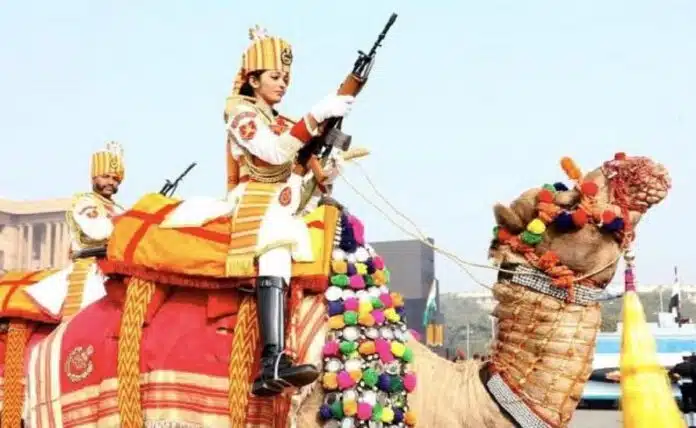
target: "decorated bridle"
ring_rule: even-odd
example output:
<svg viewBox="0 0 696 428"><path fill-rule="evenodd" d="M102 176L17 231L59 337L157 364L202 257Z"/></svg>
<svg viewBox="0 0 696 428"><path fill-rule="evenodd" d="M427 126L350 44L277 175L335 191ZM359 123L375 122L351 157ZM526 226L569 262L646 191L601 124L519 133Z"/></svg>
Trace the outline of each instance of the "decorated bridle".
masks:
<svg viewBox="0 0 696 428"><path fill-rule="evenodd" d="M549 250L540 255L536 254L536 246L543 241L544 235L548 227L552 226L562 233L580 229L591 223L604 232L614 234L624 254L628 250L635 237L634 228L630 218L630 211L643 213L652 205L664 198L671 185L669 178L666 173L661 173L648 158L638 157L627 158L624 153L617 153L612 160L604 163L601 170L607 181L609 188L609 200L607 205L599 206L597 198L600 189L596 182L585 179L580 169L570 157L561 158L561 166L567 175L575 184L575 188L580 194L579 202L572 207L563 206L556 201L558 193L570 190L561 182L543 185L536 197L536 208L537 216L527 224L526 229L516 236L502 226L494 227L494 243L506 245L514 252L520 254L533 266L548 275L556 287L565 288L570 302L574 299L574 284L597 286L601 285L587 276L580 277L571 269L561 263L557 254Z"/></svg>

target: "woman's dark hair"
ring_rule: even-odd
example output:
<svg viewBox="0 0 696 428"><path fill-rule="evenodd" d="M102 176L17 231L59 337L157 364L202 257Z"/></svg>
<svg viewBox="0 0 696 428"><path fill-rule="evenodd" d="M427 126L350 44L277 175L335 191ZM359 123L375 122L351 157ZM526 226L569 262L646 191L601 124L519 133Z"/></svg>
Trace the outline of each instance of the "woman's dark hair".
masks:
<svg viewBox="0 0 696 428"><path fill-rule="evenodd" d="M239 93L241 95L250 97L254 97L254 92L252 87L249 82L250 78L253 77L260 80L260 76L267 70L257 70L247 74L246 81L241 87Z"/></svg>

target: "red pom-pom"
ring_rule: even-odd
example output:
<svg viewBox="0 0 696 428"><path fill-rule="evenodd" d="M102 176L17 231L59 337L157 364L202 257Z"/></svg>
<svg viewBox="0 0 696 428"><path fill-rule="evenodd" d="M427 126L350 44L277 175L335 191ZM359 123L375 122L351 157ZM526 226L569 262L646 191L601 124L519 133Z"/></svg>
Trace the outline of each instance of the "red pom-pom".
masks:
<svg viewBox="0 0 696 428"><path fill-rule="evenodd" d="M572 213L572 219L574 224L578 227L582 227L586 225L588 221L588 214L582 209L578 209Z"/></svg>
<svg viewBox="0 0 696 428"><path fill-rule="evenodd" d="M553 194L550 190L546 189L542 189L539 193L537 197L538 202L547 203L553 203L554 199L554 195Z"/></svg>
<svg viewBox="0 0 696 428"><path fill-rule="evenodd" d="M513 235L510 232L503 228L500 228L498 231L497 237L499 241L504 242L512 238Z"/></svg>
<svg viewBox="0 0 696 428"><path fill-rule="evenodd" d="M614 160L619 160L619 161L627 159L626 158L626 153L622 152L617 152L614 156Z"/></svg>
<svg viewBox="0 0 696 428"><path fill-rule="evenodd" d="M591 181L586 181L581 184L581 192L585 195L591 197L595 196L598 192L598 186L595 182Z"/></svg>
<svg viewBox="0 0 696 428"><path fill-rule="evenodd" d="M603 224L608 224L612 222L616 217L616 215L613 211L609 210L606 210L602 213L601 220Z"/></svg>

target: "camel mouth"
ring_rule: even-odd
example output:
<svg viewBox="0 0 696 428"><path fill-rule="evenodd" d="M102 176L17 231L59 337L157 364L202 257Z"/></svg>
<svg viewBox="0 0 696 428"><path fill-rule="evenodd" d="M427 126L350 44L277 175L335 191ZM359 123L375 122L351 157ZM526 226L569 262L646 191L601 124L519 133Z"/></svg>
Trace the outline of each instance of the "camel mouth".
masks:
<svg viewBox="0 0 696 428"><path fill-rule="evenodd" d="M625 210L634 211L644 214L647 210L663 201L671 189L672 181L668 171L665 166L646 157L628 157L623 154L618 153L613 160L605 162L601 168L603 173L610 185L612 202Z"/></svg>

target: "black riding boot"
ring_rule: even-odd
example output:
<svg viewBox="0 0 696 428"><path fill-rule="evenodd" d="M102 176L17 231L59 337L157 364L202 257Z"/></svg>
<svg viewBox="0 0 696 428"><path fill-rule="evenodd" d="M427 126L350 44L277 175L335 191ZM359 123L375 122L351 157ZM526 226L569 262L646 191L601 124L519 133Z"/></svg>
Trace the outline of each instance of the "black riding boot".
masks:
<svg viewBox="0 0 696 428"><path fill-rule="evenodd" d="M302 387L315 381L319 375L318 369L313 365L307 364L295 366L290 358L284 354L284 327L285 299L284 292L285 280L280 277L265 276L257 278L257 307L262 349L261 362L261 372L254 381L252 388L252 394L259 396L270 396L280 394L285 387Z"/></svg>

